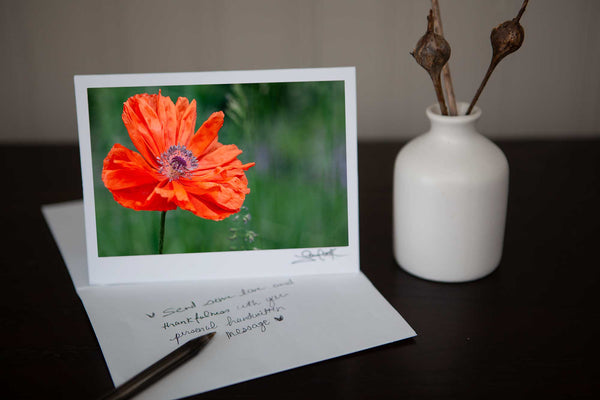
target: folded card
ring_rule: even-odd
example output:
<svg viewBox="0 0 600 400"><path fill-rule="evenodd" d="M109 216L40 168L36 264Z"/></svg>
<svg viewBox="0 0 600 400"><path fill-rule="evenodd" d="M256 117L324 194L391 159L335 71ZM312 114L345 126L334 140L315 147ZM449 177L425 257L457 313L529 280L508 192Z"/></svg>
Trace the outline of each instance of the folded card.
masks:
<svg viewBox="0 0 600 400"><path fill-rule="evenodd" d="M202 353L139 395L139 399L158 400L173 399L191 395L411 337L416 333L381 295L362 273L303 275L299 276L209 280L202 281L91 286L87 284L83 214L82 202L44 206L43 210L94 329L114 383L119 385L192 338L210 332L218 332Z"/></svg>
<svg viewBox="0 0 600 400"><path fill-rule="evenodd" d="M76 76L75 84L83 184L83 205L79 202L48 206L42 208L97 336L114 383L118 385L189 340L209 332L218 333L201 354L140 396L151 400L182 397L414 336L414 331L359 270L355 69L351 68L312 69L199 73Z"/></svg>
<svg viewBox="0 0 600 400"><path fill-rule="evenodd" d="M75 76L75 86L82 171L89 274L91 284L355 272L359 269L358 246L358 203L355 68L315 69L186 73Z"/></svg>

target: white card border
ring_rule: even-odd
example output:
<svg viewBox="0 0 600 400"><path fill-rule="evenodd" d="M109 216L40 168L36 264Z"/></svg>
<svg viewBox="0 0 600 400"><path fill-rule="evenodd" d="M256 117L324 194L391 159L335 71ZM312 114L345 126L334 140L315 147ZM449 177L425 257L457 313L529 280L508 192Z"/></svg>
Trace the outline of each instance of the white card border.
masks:
<svg viewBox="0 0 600 400"><path fill-rule="evenodd" d="M359 272L358 195L356 104L356 80L354 67L335 68L288 69L268 70L202 72L144 74L80 75L74 77L82 173L88 269L90 284L104 284L257 277L270 276L285 276L330 273ZM210 84L328 81L345 81L347 198L348 202L348 246L334 248L338 257L328 260L292 264L303 249L287 249L132 256L120 257L98 257L88 102L87 89L105 87L163 86ZM319 249L311 249L315 254Z"/></svg>

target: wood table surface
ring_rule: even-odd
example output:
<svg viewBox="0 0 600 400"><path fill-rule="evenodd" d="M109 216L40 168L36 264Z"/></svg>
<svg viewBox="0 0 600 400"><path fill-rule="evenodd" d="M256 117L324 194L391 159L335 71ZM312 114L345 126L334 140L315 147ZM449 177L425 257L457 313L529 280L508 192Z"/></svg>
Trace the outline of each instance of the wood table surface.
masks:
<svg viewBox="0 0 600 400"><path fill-rule="evenodd" d="M394 158L403 143L359 143L360 269L418 333L415 338L332 359L191 397L195 399L423 399L600 398L599 340L600 238L600 139L563 141L499 141L510 163L510 189L504 254L498 270L475 283L443 284L418 279L401 270L394 261L392 250L392 179ZM113 388L103 356L85 311L73 287L62 258L41 213L40 205L82 198L79 153L76 146L22 145L1 145L0 154L2 170L1 245L2 308L0 314L2 380L1 399L94 399Z"/></svg>

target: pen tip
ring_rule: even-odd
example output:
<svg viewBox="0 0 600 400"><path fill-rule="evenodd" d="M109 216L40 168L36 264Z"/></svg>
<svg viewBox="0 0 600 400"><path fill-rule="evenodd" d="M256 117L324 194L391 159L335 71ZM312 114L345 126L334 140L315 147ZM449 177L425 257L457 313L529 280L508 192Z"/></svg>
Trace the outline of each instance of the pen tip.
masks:
<svg viewBox="0 0 600 400"><path fill-rule="evenodd" d="M200 346L201 349L204 345L208 344L217 332L212 332L195 338L190 340L185 344L188 344L188 347L196 347Z"/></svg>

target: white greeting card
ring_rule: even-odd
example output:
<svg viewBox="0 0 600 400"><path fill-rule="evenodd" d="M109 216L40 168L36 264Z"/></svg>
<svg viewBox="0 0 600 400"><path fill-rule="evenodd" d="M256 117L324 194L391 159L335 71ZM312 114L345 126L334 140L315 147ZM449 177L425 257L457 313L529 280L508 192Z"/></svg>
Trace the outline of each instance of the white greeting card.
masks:
<svg viewBox="0 0 600 400"><path fill-rule="evenodd" d="M189 340L209 332L218 333L201 354L138 396L147 399L170 399L194 394L414 336L415 332L360 272L358 248L358 201L355 68L330 68L257 71L77 76L75 82L84 200L42 208L98 339L115 385L122 383Z"/></svg>
<svg viewBox="0 0 600 400"><path fill-rule="evenodd" d="M91 284L159 281L354 272L358 271L358 231L355 68L327 68L253 71L75 76L75 86L82 170L89 275Z"/></svg>
<svg viewBox="0 0 600 400"><path fill-rule="evenodd" d="M415 332L361 272L277 277L207 280L200 281L109 285L88 285L82 202L72 202L43 207L44 215L57 242L77 291L88 314L115 386L123 383L185 342L208 332L216 332L216 336L200 354L136 397L148 400L165 400L183 397L355 352L415 336Z"/></svg>

